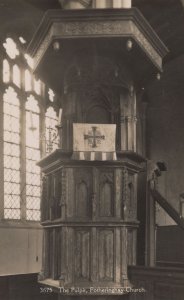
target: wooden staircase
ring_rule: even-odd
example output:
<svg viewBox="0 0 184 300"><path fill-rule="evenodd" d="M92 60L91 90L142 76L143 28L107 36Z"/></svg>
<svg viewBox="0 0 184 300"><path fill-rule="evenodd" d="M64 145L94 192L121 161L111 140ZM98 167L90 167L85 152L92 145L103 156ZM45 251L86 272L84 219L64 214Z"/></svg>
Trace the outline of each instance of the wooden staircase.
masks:
<svg viewBox="0 0 184 300"><path fill-rule="evenodd" d="M152 236L156 235L158 240L151 244L148 248L149 249L154 246L157 248L157 251L161 251L160 255L155 255L155 262L154 266L147 264L147 266L129 266L128 272L130 281L135 288L144 288L146 293L130 293L130 300L184 300L184 231L183 233L184 226L184 219L168 201L162 196L158 190L154 189L150 189L149 193L153 206L157 202L164 210L176 223L174 226L160 227L160 229L154 226L152 221ZM155 230L157 230L157 234L155 234Z"/></svg>

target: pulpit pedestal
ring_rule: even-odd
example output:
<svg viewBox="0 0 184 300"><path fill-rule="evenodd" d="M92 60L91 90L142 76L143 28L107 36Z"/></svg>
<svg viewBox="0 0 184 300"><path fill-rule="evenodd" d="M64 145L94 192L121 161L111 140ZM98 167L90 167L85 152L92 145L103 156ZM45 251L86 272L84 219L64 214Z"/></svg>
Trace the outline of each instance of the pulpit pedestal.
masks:
<svg viewBox="0 0 184 300"><path fill-rule="evenodd" d="M141 169L142 157L130 152L125 153L121 152L117 153L118 161L80 161L71 159L72 153L59 150L56 151L38 163L44 174L43 180L42 207L42 223L44 230L43 257L43 263L41 283L47 286L51 286L59 294L60 299L71 296L84 296L97 297L127 294L125 288L130 287L127 275L127 265L136 265L136 234L138 226L137 215L137 201L136 197L137 185L137 174Z"/></svg>

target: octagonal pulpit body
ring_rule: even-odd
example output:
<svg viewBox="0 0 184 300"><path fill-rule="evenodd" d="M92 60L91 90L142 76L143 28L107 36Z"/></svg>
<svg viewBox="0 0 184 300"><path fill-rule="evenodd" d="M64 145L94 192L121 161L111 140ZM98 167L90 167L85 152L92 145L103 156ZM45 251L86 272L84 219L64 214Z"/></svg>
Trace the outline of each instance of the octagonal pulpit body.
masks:
<svg viewBox="0 0 184 300"><path fill-rule="evenodd" d="M40 279L43 284L50 285L65 295L77 295L77 289L78 287L83 295L87 294L91 295L103 293L103 288L109 288L108 294L113 294L112 288L117 287L116 294L122 294L122 290L117 289L129 286L127 274L127 265L136 265L136 231L138 226L137 215L137 175L141 168L141 163L144 161L141 156L130 153L129 154L117 153L117 160L108 160L104 161L72 160L72 153L62 151L58 149L39 163L44 173L43 181L42 204L42 224L44 228L43 263L43 268ZM75 292L71 289L75 287ZM99 288L97 293L95 288Z"/></svg>
<svg viewBox="0 0 184 300"><path fill-rule="evenodd" d="M62 109L62 129L60 133L61 148L41 160L38 164L42 169L43 175L42 208L42 223L44 230L43 255L43 266L40 276L40 282L46 286L50 286L61 295L65 296L122 295L126 293L125 287L129 285L127 273L127 265L136 265L136 233L139 223L137 219L137 177L143 166L144 160L144 106L141 99L142 89L151 76L156 76L157 72L162 70L162 58L168 51L138 10L133 9L85 9L48 11L43 19L38 30L33 39L29 48L30 52L34 59L35 70L42 79L50 83L51 88L62 96L59 105Z"/></svg>

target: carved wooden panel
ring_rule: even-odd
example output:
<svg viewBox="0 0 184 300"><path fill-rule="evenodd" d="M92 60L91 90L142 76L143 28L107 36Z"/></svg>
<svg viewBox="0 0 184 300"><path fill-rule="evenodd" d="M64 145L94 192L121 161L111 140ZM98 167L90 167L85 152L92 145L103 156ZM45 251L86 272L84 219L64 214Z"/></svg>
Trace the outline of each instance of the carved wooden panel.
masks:
<svg viewBox="0 0 184 300"><path fill-rule="evenodd" d="M92 188L93 183L92 178L92 170L90 169L80 168L75 170L75 193L74 198L75 196L75 205L74 203L75 209L75 216L78 217L89 217L91 216L92 206L92 202L91 204L92 198Z"/></svg>
<svg viewBox="0 0 184 300"><path fill-rule="evenodd" d="M110 229L109 230L105 229L107 230L99 230L98 239L98 262L99 270L98 268L99 280L102 281L110 281L110 282L114 280L114 259L115 255L114 250L114 231Z"/></svg>
<svg viewBox="0 0 184 300"><path fill-rule="evenodd" d="M122 192L123 198L122 196L123 218L126 220L132 220L136 218L137 214L137 179L136 175L126 168L123 171L123 183Z"/></svg>
<svg viewBox="0 0 184 300"><path fill-rule="evenodd" d="M46 215L46 220L52 219L51 218L51 209L52 193L52 175L48 175L47 178L47 188L46 199L45 203L46 201L46 206L45 210L46 212L45 217Z"/></svg>
<svg viewBox="0 0 184 300"><path fill-rule="evenodd" d="M136 201L135 197L136 193L135 178L135 174L133 174L129 172L128 174L127 187L127 203L128 211L128 215L130 219L135 217L136 211Z"/></svg>
<svg viewBox="0 0 184 300"><path fill-rule="evenodd" d="M54 279L59 279L59 278L61 274L61 228L56 228L54 234L55 234L54 247L54 253L55 257L54 264Z"/></svg>
<svg viewBox="0 0 184 300"><path fill-rule="evenodd" d="M61 207L62 189L62 176L61 171L59 171L53 174L53 187L52 204L52 219L57 219L61 217Z"/></svg>
<svg viewBox="0 0 184 300"><path fill-rule="evenodd" d="M136 230L131 221L135 220L136 210L136 175L127 167L115 167L117 168L96 165L91 167L85 165L82 167L70 165L47 175L44 183L46 186L43 191L43 198L46 198L47 208L44 208L45 220L49 217L51 221L62 217L57 222L61 227L55 228L56 222L49 226L55 226L51 229L47 228L46 244L44 258L45 264L44 275L55 280L61 280L61 284L71 286L93 286L93 283L99 282L101 286L113 286L115 283L127 286L128 282L127 273L127 265L135 264L136 260ZM125 221L130 221L128 226L126 222L122 225L122 216Z"/></svg>
<svg viewBox="0 0 184 300"><path fill-rule="evenodd" d="M91 107L89 111L87 113L86 119L86 123L95 124L109 124L110 122L110 115L109 111L102 106L99 105L97 106L98 105Z"/></svg>
<svg viewBox="0 0 184 300"><path fill-rule="evenodd" d="M134 265L136 262L136 241L135 230L133 229L127 229L127 265Z"/></svg>
<svg viewBox="0 0 184 300"><path fill-rule="evenodd" d="M53 278L54 276L54 266L53 262L54 252L54 229L49 229L48 234L48 276L49 278Z"/></svg>
<svg viewBox="0 0 184 300"><path fill-rule="evenodd" d="M55 228L51 229L47 229L45 233L47 237L47 239L45 242L46 249L45 250L45 262L47 273L47 277L50 278L55 279L53 280L59 279L61 272L61 252L62 246L61 248L62 243L61 238L61 228Z"/></svg>
<svg viewBox="0 0 184 300"><path fill-rule="evenodd" d="M43 176L42 183L42 187L41 204L41 221L47 220L49 219L48 208L49 205L48 204L47 190L48 184L48 176Z"/></svg>
<svg viewBox="0 0 184 300"><path fill-rule="evenodd" d="M62 184L63 180L62 176L62 172L61 170L49 175L48 175L43 178L42 199L42 208L41 206L42 212L42 221L48 220L52 220L61 218L62 198Z"/></svg>
<svg viewBox="0 0 184 300"><path fill-rule="evenodd" d="M70 168L67 168L66 171L66 195L65 199L66 205L66 217L69 218L73 217L74 215L74 211L75 193L75 188L74 173L74 169Z"/></svg>
<svg viewBox="0 0 184 300"><path fill-rule="evenodd" d="M89 281L90 279L90 260L91 262L90 255L90 246L91 242L90 231L86 230L76 230L75 235L75 280L78 281Z"/></svg>
<svg viewBox="0 0 184 300"><path fill-rule="evenodd" d="M102 171L100 175L100 182L99 201L99 216L102 217L110 217L114 216L114 200L113 202L114 196L114 175L112 171Z"/></svg>

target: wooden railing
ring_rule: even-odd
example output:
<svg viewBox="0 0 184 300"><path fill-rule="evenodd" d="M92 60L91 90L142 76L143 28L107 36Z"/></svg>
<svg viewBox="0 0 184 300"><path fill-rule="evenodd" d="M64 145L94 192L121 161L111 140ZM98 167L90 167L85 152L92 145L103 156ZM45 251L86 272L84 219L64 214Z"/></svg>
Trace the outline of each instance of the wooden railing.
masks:
<svg viewBox="0 0 184 300"><path fill-rule="evenodd" d="M147 214L146 231L146 266L129 266L128 271L128 277L133 287L140 289L145 288L145 293L131 295L130 299L137 300L184 300L184 268L183 259L184 255L179 256L179 251L183 251L183 240L184 219L168 201L162 196L158 190L150 188L148 195L146 216ZM171 218L178 224L174 226L175 231L167 228L168 240L166 247L179 247L180 250L174 248L168 254L168 248L162 250L166 251L167 256L166 260L160 261L158 266L156 260L157 257L156 252L156 236L158 237L158 228L155 221L155 202L157 202ZM169 254L173 254L174 260L168 261ZM177 244L173 244L175 240ZM162 237L165 237L162 232ZM174 240L172 237L174 233Z"/></svg>
<svg viewBox="0 0 184 300"><path fill-rule="evenodd" d="M166 212L176 223L178 225L183 229L184 229L184 218L179 215L179 214L171 204L155 189L153 189L150 191L153 198Z"/></svg>

